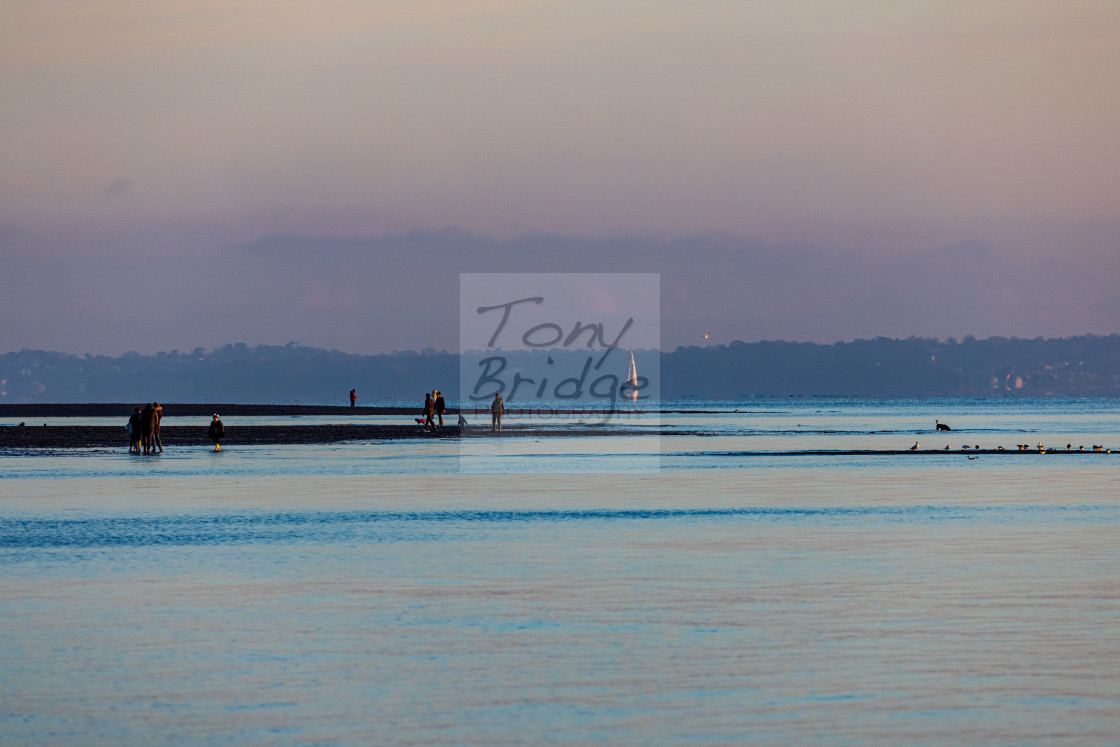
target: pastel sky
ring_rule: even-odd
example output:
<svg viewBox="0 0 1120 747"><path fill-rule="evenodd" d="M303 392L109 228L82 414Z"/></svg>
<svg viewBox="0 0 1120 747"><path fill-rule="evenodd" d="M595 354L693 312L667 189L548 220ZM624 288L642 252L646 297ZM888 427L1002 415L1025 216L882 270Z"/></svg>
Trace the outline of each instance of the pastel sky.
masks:
<svg viewBox="0 0 1120 747"><path fill-rule="evenodd" d="M1120 4L1112 0L945 0L933 4L887 0L395 1L37 0L0 8L0 352L25 348L111 354L288 341L361 353L456 347L459 272L660 272L663 348L743 339L837 340L879 336L1053 336L1120 333Z"/></svg>

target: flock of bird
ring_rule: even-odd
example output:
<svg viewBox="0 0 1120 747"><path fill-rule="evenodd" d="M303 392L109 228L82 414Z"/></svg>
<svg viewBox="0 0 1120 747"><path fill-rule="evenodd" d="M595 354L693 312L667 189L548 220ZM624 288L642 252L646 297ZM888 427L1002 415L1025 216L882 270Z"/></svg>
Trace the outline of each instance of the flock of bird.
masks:
<svg viewBox="0 0 1120 747"><path fill-rule="evenodd" d="M1036 448L1039 453L1046 453L1049 451L1085 451L1085 445L1078 446L1076 450L1072 448L1071 444L1067 444L1064 448L1060 447L1050 447L1044 446L1040 441ZM1095 452L1102 452L1111 453L1111 449L1107 449L1102 445L1092 445L1091 450ZM1031 451L1032 447L1028 444L1016 444L1016 451ZM977 450L981 450L980 445L962 445L961 451ZM908 450L913 451L917 451L921 445L917 442ZM1001 444L995 448L995 451L1007 451ZM948 451L952 450L951 444L947 444L943 450Z"/></svg>
<svg viewBox="0 0 1120 747"><path fill-rule="evenodd" d="M1050 451L1056 452L1062 451L1062 447L1048 447L1039 442L1036 448L1038 453L1044 454ZM935 420L935 427L937 431L952 431L948 425ZM1091 449L1095 452L1105 452L1111 454L1111 449L1107 449L1102 445L1092 445ZM1033 451L1029 444L1016 444L1016 451ZM960 451L981 450L981 446L977 445L963 445ZM920 443L916 441L914 445L910 447L909 451L919 451ZM1074 451L1071 443L1067 443L1063 449L1067 452ZM1075 451L1085 452L1085 446L1079 445ZM1000 445L994 449L998 452L1007 451ZM947 444L943 450L952 451L951 445ZM968 459L976 459L976 456L969 456Z"/></svg>

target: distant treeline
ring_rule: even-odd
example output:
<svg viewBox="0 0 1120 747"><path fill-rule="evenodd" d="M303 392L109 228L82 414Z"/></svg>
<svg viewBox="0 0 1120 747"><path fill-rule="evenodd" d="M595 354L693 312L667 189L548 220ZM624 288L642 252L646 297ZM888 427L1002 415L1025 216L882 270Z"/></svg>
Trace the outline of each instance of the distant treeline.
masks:
<svg viewBox="0 0 1120 747"><path fill-rule="evenodd" d="M732 343L726 346L680 348L660 355L660 393L663 400L686 397L730 399L763 395L824 395L870 397L1007 396L1120 396L1120 335L1028 340L1001 338L950 340L877 338L828 345L784 342ZM26 350L0 355L0 403L149 401L348 404L349 389L358 389L359 404L380 401L417 402L424 391L439 388L451 400L459 400L459 356L429 349L381 355L358 355L294 345L251 347L240 343L211 350L175 351L146 355L128 353L118 357L67 354ZM639 358L639 371L653 373Z"/></svg>
<svg viewBox="0 0 1120 747"><path fill-rule="evenodd" d="M904 340L880 338L827 345L770 341L704 348L682 348L662 357L662 390L668 397L692 394L705 397L728 398L757 395L834 395L863 397L1014 396L1120 396L1120 335L1029 340L997 337L979 340L970 336L959 342L951 337L945 341L912 337Z"/></svg>

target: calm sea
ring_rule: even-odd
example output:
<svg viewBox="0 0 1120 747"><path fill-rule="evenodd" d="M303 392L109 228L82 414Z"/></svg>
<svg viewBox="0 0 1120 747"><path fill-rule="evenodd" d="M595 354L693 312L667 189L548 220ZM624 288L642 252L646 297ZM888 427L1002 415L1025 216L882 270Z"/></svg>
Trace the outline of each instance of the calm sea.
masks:
<svg viewBox="0 0 1120 747"><path fill-rule="evenodd" d="M624 425L671 435L513 439L468 461L493 459L497 469L465 469L460 443L446 441L170 450L157 457L130 456L121 448L50 454L0 453L0 742L16 744L534 743L539 742L833 744L1120 744L1120 401L868 401L796 398L662 404L678 411ZM846 452L907 449L917 441L925 448L1030 444L1036 453L887 455ZM951 433L933 433L934 418L952 425Z"/></svg>

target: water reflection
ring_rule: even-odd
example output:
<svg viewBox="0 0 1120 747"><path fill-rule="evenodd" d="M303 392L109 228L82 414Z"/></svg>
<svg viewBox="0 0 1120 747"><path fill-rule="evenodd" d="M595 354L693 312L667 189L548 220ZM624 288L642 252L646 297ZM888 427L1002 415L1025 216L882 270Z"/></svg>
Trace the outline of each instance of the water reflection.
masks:
<svg viewBox="0 0 1120 747"><path fill-rule="evenodd" d="M735 456L736 451L911 441L929 405L890 403L749 414L683 414L675 422L711 433L702 437L663 436L656 473L543 472L534 466L558 458L547 440L510 442L514 474L461 474L454 442L417 442L173 450L145 459L114 450L0 457L0 602L4 703L0 731L14 743L95 742L523 743L552 740L668 743L694 741L779 744L1111 742L1120 730L1120 681L1112 671L1120 653L1120 597L1114 587L1120 560L1120 475L1115 457L877 455ZM970 438L1011 437L1028 421L1053 432L1103 435L1116 410L979 408L937 412ZM636 437L575 440L582 458L625 459Z"/></svg>

